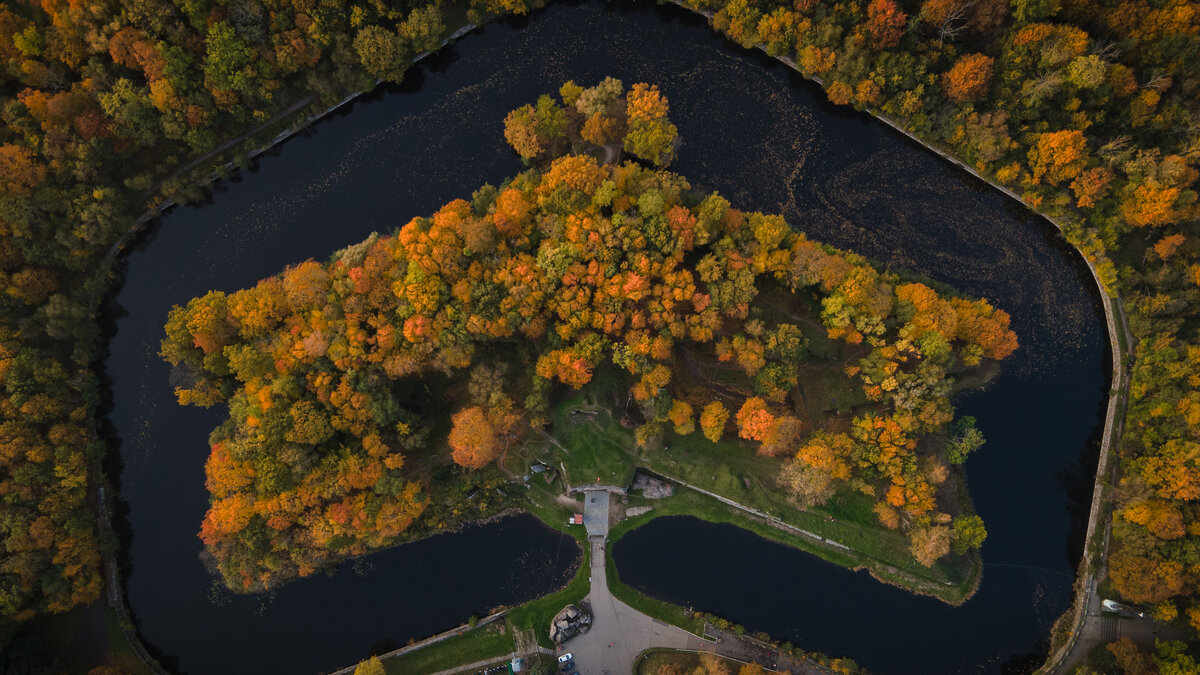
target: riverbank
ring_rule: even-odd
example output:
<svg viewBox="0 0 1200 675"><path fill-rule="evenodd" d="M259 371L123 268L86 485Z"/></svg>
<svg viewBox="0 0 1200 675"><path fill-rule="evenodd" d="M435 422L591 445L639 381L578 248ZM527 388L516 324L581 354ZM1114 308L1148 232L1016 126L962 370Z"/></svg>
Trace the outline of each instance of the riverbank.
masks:
<svg viewBox="0 0 1200 675"><path fill-rule="evenodd" d="M1075 646L1087 615L1086 609L1097 580L1104 577L1108 543L1107 529L1110 525L1105 496L1107 487L1116 483L1118 467L1111 459L1120 441L1130 379L1126 365L1129 359L1132 337L1119 294L1114 295L1105 283L1098 267L1100 261L1095 260L1072 242L1066 225L1050 215L1037 210L1009 188L969 166L936 143L920 137L900 123L880 111L866 108L864 112L887 125L911 140L1018 202L1024 207L1053 224L1084 260L1100 293L1111 351L1112 373L1099 456L1093 482L1093 494L1084 541L1084 554L1078 565L1072 606L1053 626L1049 654L1039 672L1055 672ZM825 88L825 83L819 78L805 75L790 57L771 57ZM690 8L681 0L667 0L688 11L703 16L711 22L714 12ZM755 47L770 57L766 45L760 44Z"/></svg>
<svg viewBox="0 0 1200 675"><path fill-rule="evenodd" d="M801 510L789 502L776 482L780 460L757 454L753 448L733 438L714 443L697 433L681 436L672 434L652 450L637 450L632 431L619 423L615 412L601 403L622 398L623 382L608 369L598 369L589 387L566 396L553 406L550 430L508 454L506 472L516 475L529 473L529 467L539 463L559 468L572 485L614 485L628 488L639 470L663 477L682 487L667 499L648 499L632 494L627 497L627 507L650 507L651 513L631 520L640 525L659 515L691 515L713 522L727 522L851 570L865 569L879 581L956 606L969 599L980 586L983 565L977 554L945 556L931 567L921 566L912 556L909 539L903 531L884 528L873 510L875 499L856 490L842 489L824 505ZM945 484L964 513L973 512L960 468L955 468ZM628 519L617 526L621 533L634 526ZM814 399L828 399L831 392L812 392ZM840 400L849 400L849 392L838 390L834 395Z"/></svg>
<svg viewBox="0 0 1200 675"><path fill-rule="evenodd" d="M614 502L621 493L606 486L578 486L567 489L589 501L598 493L613 500L612 508L600 509L609 516L585 528L571 527L577 539L588 538L587 558L568 588L509 610L504 610L378 657L388 673L450 673L502 662L516 657L541 659L564 651L572 652L583 673L594 672L600 667L616 673L632 667L646 654L664 648L711 652L727 657L754 661L783 672L811 674L857 671L857 666L849 659L834 659L774 641L767 634L747 635L745 629L709 615L682 609L647 598L620 582L605 534L611 519L624 520L624 508ZM567 604L577 604L591 611L593 630L562 645L547 645L546 630L553 615ZM350 675L355 667L349 666L330 675Z"/></svg>
<svg viewBox="0 0 1200 675"><path fill-rule="evenodd" d="M346 123L347 121L351 124L357 123L358 119L356 118L348 120L343 119L335 121L338 123ZM140 566L139 571L144 571L148 569L150 565L144 565ZM288 157L287 158L286 156L278 161L285 163L288 161ZM465 612L463 615L458 617L455 622L459 621L460 620L464 617L465 617ZM190 523L184 523L184 526L189 526L194 527L194 524ZM584 478L587 480L591 480L592 476L585 476ZM168 226L163 228L164 230L171 229L170 226ZM176 531L180 531L180 527L175 527ZM135 607L142 607L142 605L135 604ZM289 146L289 157L290 155L291 149ZM161 240L164 237L160 237L160 246L161 244ZM565 10L562 10L564 13L570 10ZM357 108L355 112L357 116L358 111ZM162 380L162 378L158 378L158 382ZM939 603L927 603L930 604L941 604ZM883 589L879 589L882 595L882 593ZM323 131L321 135L326 135ZM207 212L205 213L211 214L211 211ZM928 161L937 161L935 160L925 160ZM990 569L989 571L989 576L991 576ZM423 632L419 634L423 635L425 633ZM267 171L262 172L267 174ZM864 577L866 576L864 575L859 575ZM263 176L259 176L260 179ZM135 265L137 264L141 264L139 263L135 263ZM148 611L146 615L149 615ZM435 628L440 626L434 626ZM468 50L463 50L464 52ZM137 507L135 508L141 508L139 507L141 506ZM143 560L146 558L142 558ZM138 531L141 532L141 530ZM174 224L173 222L172 225ZM839 573L840 575L840 570ZM136 598L135 601L136 603ZM846 650L841 650L844 651Z"/></svg>
<svg viewBox="0 0 1200 675"><path fill-rule="evenodd" d="M333 105L298 119L290 119L316 101L315 94L305 97L289 106L258 126L187 162L140 195L137 201L145 203L168 184L194 171L208 172L200 179L192 179L193 184L205 183L209 185L232 176L241 168L237 161L221 161L214 167L205 163L228 152L245 156L249 162L271 151L360 97L376 90L383 81L378 81L371 89L349 94ZM170 674L149 651L139 636L126 600L121 569L115 549L102 549L102 564L105 583L105 601L116 616L122 639L149 671L157 675ZM133 225L111 246L95 275L107 282L99 286L92 305L99 308L115 290L114 281L118 260L131 244L146 232L151 223L179 204L176 198L166 198L143 211L134 221ZM98 533L101 539L120 540L112 521L114 491L100 460L92 460L89 467L91 498L96 507ZM466 23L453 30L440 44L443 48L477 28L476 24ZM257 140L264 132L280 124L287 127L264 143ZM97 346L95 360L102 363L108 344ZM433 52L425 52L411 59L414 64L430 56ZM88 421L95 434L96 418ZM248 150L238 148L246 143L254 146Z"/></svg>
<svg viewBox="0 0 1200 675"><path fill-rule="evenodd" d="M603 562L595 563L595 547L586 546L587 536L583 526L565 526L566 497L538 486L531 487L530 512L551 528L569 533L584 546L585 556L574 579L561 590L525 604L450 630L380 656L388 673L435 672L486 659L497 659L513 653L513 635L518 631L533 630L542 649L553 647L546 633L551 618L565 605L578 603L591 593L602 568L606 589L612 596L632 609L696 636L711 632L709 615L652 598L621 582L609 545L604 546ZM911 577L902 571L879 564L852 550L781 522L773 522L771 517L681 482L679 491L673 497L652 500L628 495L627 503L615 504L612 513L624 513L630 508L649 507L650 511L630 517L623 517L609 529L607 544L613 544L629 532L657 518L678 515L692 516L714 523L727 523L779 543L810 553L835 564L853 569L866 569L875 579L911 592L931 596L951 604L959 604L978 586L979 574L974 577L964 595L955 595L955 589ZM803 651L786 643L772 645L817 671L828 672L829 664L846 662L820 653ZM588 494L585 490L596 486L563 486L567 494ZM332 675L348 675L354 667L348 667ZM770 640L764 633L757 639Z"/></svg>

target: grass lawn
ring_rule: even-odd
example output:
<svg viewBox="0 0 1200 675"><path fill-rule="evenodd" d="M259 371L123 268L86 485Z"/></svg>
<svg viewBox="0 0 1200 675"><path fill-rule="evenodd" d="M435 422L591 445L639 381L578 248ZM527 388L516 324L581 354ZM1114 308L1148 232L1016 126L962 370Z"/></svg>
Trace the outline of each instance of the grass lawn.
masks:
<svg viewBox="0 0 1200 675"><path fill-rule="evenodd" d="M611 408L611 399L623 384L610 368L597 369L594 381L587 387L568 396L554 407L551 418L550 434L561 448L552 444L556 457L566 467L569 483L574 486L595 483L624 486L631 481L635 467L634 459L626 451L633 446L633 433L614 420Z"/></svg>
<svg viewBox="0 0 1200 675"><path fill-rule="evenodd" d="M471 630L466 633L403 655L382 660L386 672L392 675L402 675L433 672L494 657L498 658L511 653L514 649L514 641L511 630L505 628L503 622L497 623Z"/></svg>
<svg viewBox="0 0 1200 675"><path fill-rule="evenodd" d="M470 3L460 0L459 0L442 5L443 21L446 28L441 38L444 39L448 37L460 28L470 23L467 17L467 12L470 7Z"/></svg>
<svg viewBox="0 0 1200 675"><path fill-rule="evenodd" d="M886 531L895 541L877 539L874 533L849 525L824 521L823 517L800 513L811 518L814 522L795 525L851 545L856 545L864 551L846 551L821 545L806 537L785 531L707 496L685 488L679 488L674 496L661 500L631 499L631 505L651 505L652 512L624 520L610 529L609 541L614 542L627 532L657 517L672 515L690 515L707 521L732 524L779 543L803 550L835 564L849 568L868 566L880 577L904 588L924 591L950 602L959 602L972 592L979 569L977 560L954 585L945 585L947 573L958 571L947 568L941 563L930 570L918 565L907 552L907 541L902 534ZM672 605L649 599L619 581L610 557L607 565L610 590L620 599L652 616L692 631L698 630L693 621ZM888 560L882 560L872 555L872 551L904 555L910 559L909 567L901 567ZM899 575L886 569L887 564L899 567L902 571ZM835 539L834 533L842 534L843 540Z"/></svg>
<svg viewBox="0 0 1200 675"><path fill-rule="evenodd" d="M824 506L805 511L794 508L773 484L781 460L759 456L749 446L727 440L714 444L697 433L682 437L672 436L665 450L649 452L643 459L644 466L653 471L697 486L779 518L787 524L810 531L853 548L870 557L918 575L942 581L961 581L961 572L956 579L949 576L956 569L942 565L930 570L919 565L910 555L908 538L901 532L881 527L872 509L875 499L854 490L841 490ZM776 528L766 528L777 534Z"/></svg>
<svg viewBox="0 0 1200 675"><path fill-rule="evenodd" d="M120 626L116 613L110 608L106 607L106 623L112 662L130 675L153 675L153 671L146 665L132 648Z"/></svg>
<svg viewBox="0 0 1200 675"><path fill-rule="evenodd" d="M872 510L875 499L855 490L843 489L824 506L802 511L791 505L774 481L782 460L758 455L751 445L729 436L714 444L698 432L683 436L668 432L661 448L638 452L631 431L614 419L611 404L623 400L626 383L616 369L600 368L589 386L564 398L551 412L550 440L536 439L511 454L508 469L520 473L536 460L565 468L569 485L578 486L599 481L604 484L627 485L637 466L694 485L780 519L785 523L853 548L851 552L816 544L808 538L783 531L690 490L682 489L670 500L654 502L654 515L677 514L692 515L716 522L730 522L771 539L809 551L833 563L849 567L865 565L875 570L877 575L904 587L920 586L922 590L955 603L970 594L979 571L977 559L948 556L929 569L918 564L910 554L908 537L902 532L883 528ZM828 384L811 384L816 407L832 406L836 383L849 381L830 376ZM554 513L553 525L570 515L568 509ZM837 406L842 406L846 393L837 397ZM541 489L543 481L533 477L531 481ZM549 491L560 486L548 486L546 501L550 501ZM554 501L554 509L564 508Z"/></svg>
<svg viewBox="0 0 1200 675"><path fill-rule="evenodd" d="M860 386L845 375L841 366L812 364L803 366L799 369L797 389L800 397L803 401L803 411L797 411L799 416L812 427L817 427L823 424L828 416L827 411L834 411L843 416L848 415L854 407L870 403Z"/></svg>

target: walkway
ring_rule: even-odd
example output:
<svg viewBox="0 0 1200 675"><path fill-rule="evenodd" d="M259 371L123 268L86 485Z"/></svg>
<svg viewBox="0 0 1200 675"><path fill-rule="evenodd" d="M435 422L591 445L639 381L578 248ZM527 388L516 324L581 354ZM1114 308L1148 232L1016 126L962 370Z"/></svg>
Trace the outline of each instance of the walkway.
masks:
<svg viewBox="0 0 1200 675"><path fill-rule="evenodd" d="M585 501L585 520L588 524L590 551L590 591L584 602L589 607L593 617L592 628L588 633L574 637L559 647L560 653L571 653L580 675L620 675L633 672L635 661L642 652L651 648L662 648L698 651L714 651L721 655L744 660L755 660L764 665L776 665L777 652L770 645L707 627L705 633L711 632L717 639L702 638L675 626L664 623L633 608L612 595L607 584L605 544L609 526L609 492L604 488L582 488ZM796 673L823 673L827 671L788 657L778 661L777 667Z"/></svg>
<svg viewBox="0 0 1200 675"><path fill-rule="evenodd" d="M603 541L607 535L609 524L610 497L607 491L593 491L584 492L584 502L583 522L589 538L598 537Z"/></svg>
<svg viewBox="0 0 1200 675"><path fill-rule="evenodd" d="M652 647L698 650L712 648L713 644L677 627L666 624L636 610L611 595L607 583L605 568L605 535L589 537L591 548L591 589L584 602L589 605L593 616L592 629L587 633L569 640L561 649L573 654L580 675L595 675L632 673L635 660L641 652Z"/></svg>
<svg viewBox="0 0 1200 675"><path fill-rule="evenodd" d="M510 654L503 656L486 659L444 670L433 673L430 675L453 675L457 673L467 673L478 674L495 672L498 673L508 673L508 666L515 654ZM552 652L539 646L538 651L544 654L549 654Z"/></svg>
<svg viewBox="0 0 1200 675"><path fill-rule="evenodd" d="M580 675L621 675L632 673L637 657L648 649L659 648L695 651L710 651L745 662L751 661L784 672L818 675L828 675L831 671L814 663L779 654L775 647L746 636L741 636L706 625L703 638L653 618L633 608L612 595L607 584L605 547L610 522L621 517L619 505L611 500L612 486L585 486L571 490L582 493L590 550L590 591L581 603L593 614L592 626L588 633L576 636L557 648L557 654L570 653ZM456 673L484 673L501 670L514 655L510 653L441 671L433 675L450 675ZM382 658L408 653L465 632L470 626L462 626L386 654ZM480 625L503 619L506 612L499 612L479 621ZM331 675L347 675L357 667L350 666ZM549 654L550 650L539 647L540 653Z"/></svg>

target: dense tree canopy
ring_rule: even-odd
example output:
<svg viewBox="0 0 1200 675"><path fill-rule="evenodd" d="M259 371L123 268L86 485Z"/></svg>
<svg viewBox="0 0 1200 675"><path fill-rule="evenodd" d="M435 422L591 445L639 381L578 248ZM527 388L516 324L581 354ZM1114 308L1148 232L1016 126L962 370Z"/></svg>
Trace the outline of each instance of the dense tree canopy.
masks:
<svg viewBox="0 0 1200 675"><path fill-rule="evenodd" d="M925 140L946 149L989 178L1019 193L1027 204L1055 217L1067 237L1093 264L1106 291L1120 295L1133 333L1133 384L1119 452L1121 473L1110 576L1118 591L1133 602L1157 602L1163 617L1183 606L1200 614L1200 423L1199 335L1195 326L1200 297L1200 236L1195 227L1200 208L1195 185L1200 154L1200 6L1188 0L1130 0L1096 3L1079 0L953 0L763 3L755 5L738 0L685 0L689 7L714 12L713 25L743 46L760 45L771 55L793 56L800 71L822 79L831 102L867 107L892 118ZM970 449L970 435L957 438L959 450Z"/></svg>
<svg viewBox="0 0 1200 675"><path fill-rule="evenodd" d="M443 5L413 2L396 5L336 0L314 5L265 0L240 3L118 0L99 4L0 3L0 66L5 82L0 150L0 351L8 405L0 412L10 447L2 469L5 566L0 572L4 614L14 616L62 609L95 597L99 587L97 547L88 516L86 467L102 450L88 424L99 399L90 366L97 337L94 309L106 282L99 264L138 211L165 198L195 198L201 191L181 178L156 195L146 190L186 161L311 94L327 104L380 78L399 80L410 56L437 43ZM822 78L832 101L875 109L954 154L1065 224L1065 234L1095 265L1108 291L1121 291L1135 336L1133 401L1126 421L1118 499L1135 519L1117 518L1115 568L1145 564L1190 570L1171 602L1200 611L1195 572L1198 420L1194 317L1200 298L1200 250L1195 229L1200 11L1189 0L1053 1L956 0L817 2L687 0L691 7L714 12L713 25L743 45L763 44L769 54L793 57L803 73ZM564 110L588 114L577 134L592 146L620 144L629 153L666 161L670 128L644 116L633 134L620 127L616 98L563 91ZM536 205L517 190L493 202L496 231L517 226ZM473 22L498 14L524 14L544 3L537 0L472 0L468 16ZM1185 529L1180 538L1163 538L1165 519L1143 518L1143 503L1152 499L1173 502ZM27 524L45 516L55 533L49 546L30 548ZM187 395L195 401L217 400L218 392L193 387ZM544 134L555 131L553 115L543 114ZM529 145L527 157L558 150ZM38 388L59 405L32 398Z"/></svg>
<svg viewBox="0 0 1200 675"><path fill-rule="evenodd" d="M738 211L717 194L696 195L683 177L630 163L602 165L589 155L563 154L521 174L498 190L482 189L472 202L456 199L429 218L415 218L390 236L375 236L335 255L327 265L309 261L234 294L211 292L171 312L161 353L170 363L187 368L192 384L178 389L180 402L207 405L226 399L231 417L215 434L206 472L213 501L200 534L231 587L253 590L318 569L330 560L384 545L406 529L424 508L423 487L404 472L413 427L432 425L410 394L417 379L474 367L469 397L452 416L447 442L454 463L476 470L497 459L521 432L523 417L537 425L546 401L527 396L525 408L515 403L519 389L547 390L553 381L578 390L607 362L623 368L647 420L638 437L644 443L669 422L677 433L692 433L692 403L671 397L675 349L682 344L706 345L715 359L734 362L749 376L795 368L805 351L801 329L792 323L747 320L763 287L816 294L827 335L861 347L862 360L848 371L877 405L854 420L851 431L820 440L824 452L808 451L799 421L780 410L788 385L786 374L764 381L764 397L749 396L736 412L737 435L760 444L763 455L794 455L805 467L860 486L921 523L934 518L937 470L917 462L917 440L951 421L948 371L1004 357L1017 347L1005 313L984 302L944 297L929 287L880 273L859 257L829 249L795 232L778 216ZM528 340L537 352L529 370L509 383L485 362L487 344ZM576 114L564 115L561 149L578 142L589 102L618 96L621 88L608 79L598 87L574 93ZM633 113L665 124L666 99L651 86L636 84L625 106L653 111ZM706 437L721 439L729 411L718 401L695 401ZM929 562L948 550L947 545L925 549Z"/></svg>

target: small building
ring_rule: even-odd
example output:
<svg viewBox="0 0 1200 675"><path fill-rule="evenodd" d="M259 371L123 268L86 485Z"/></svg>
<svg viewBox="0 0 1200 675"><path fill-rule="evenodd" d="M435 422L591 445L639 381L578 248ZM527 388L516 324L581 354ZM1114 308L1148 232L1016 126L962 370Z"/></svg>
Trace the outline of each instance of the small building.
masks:
<svg viewBox="0 0 1200 675"><path fill-rule="evenodd" d="M522 657L513 657L510 662L510 671L513 673L522 672L524 669L524 663Z"/></svg>
<svg viewBox="0 0 1200 675"><path fill-rule="evenodd" d="M575 513L568 521L568 525L582 525L584 522L584 517L582 513Z"/></svg>

